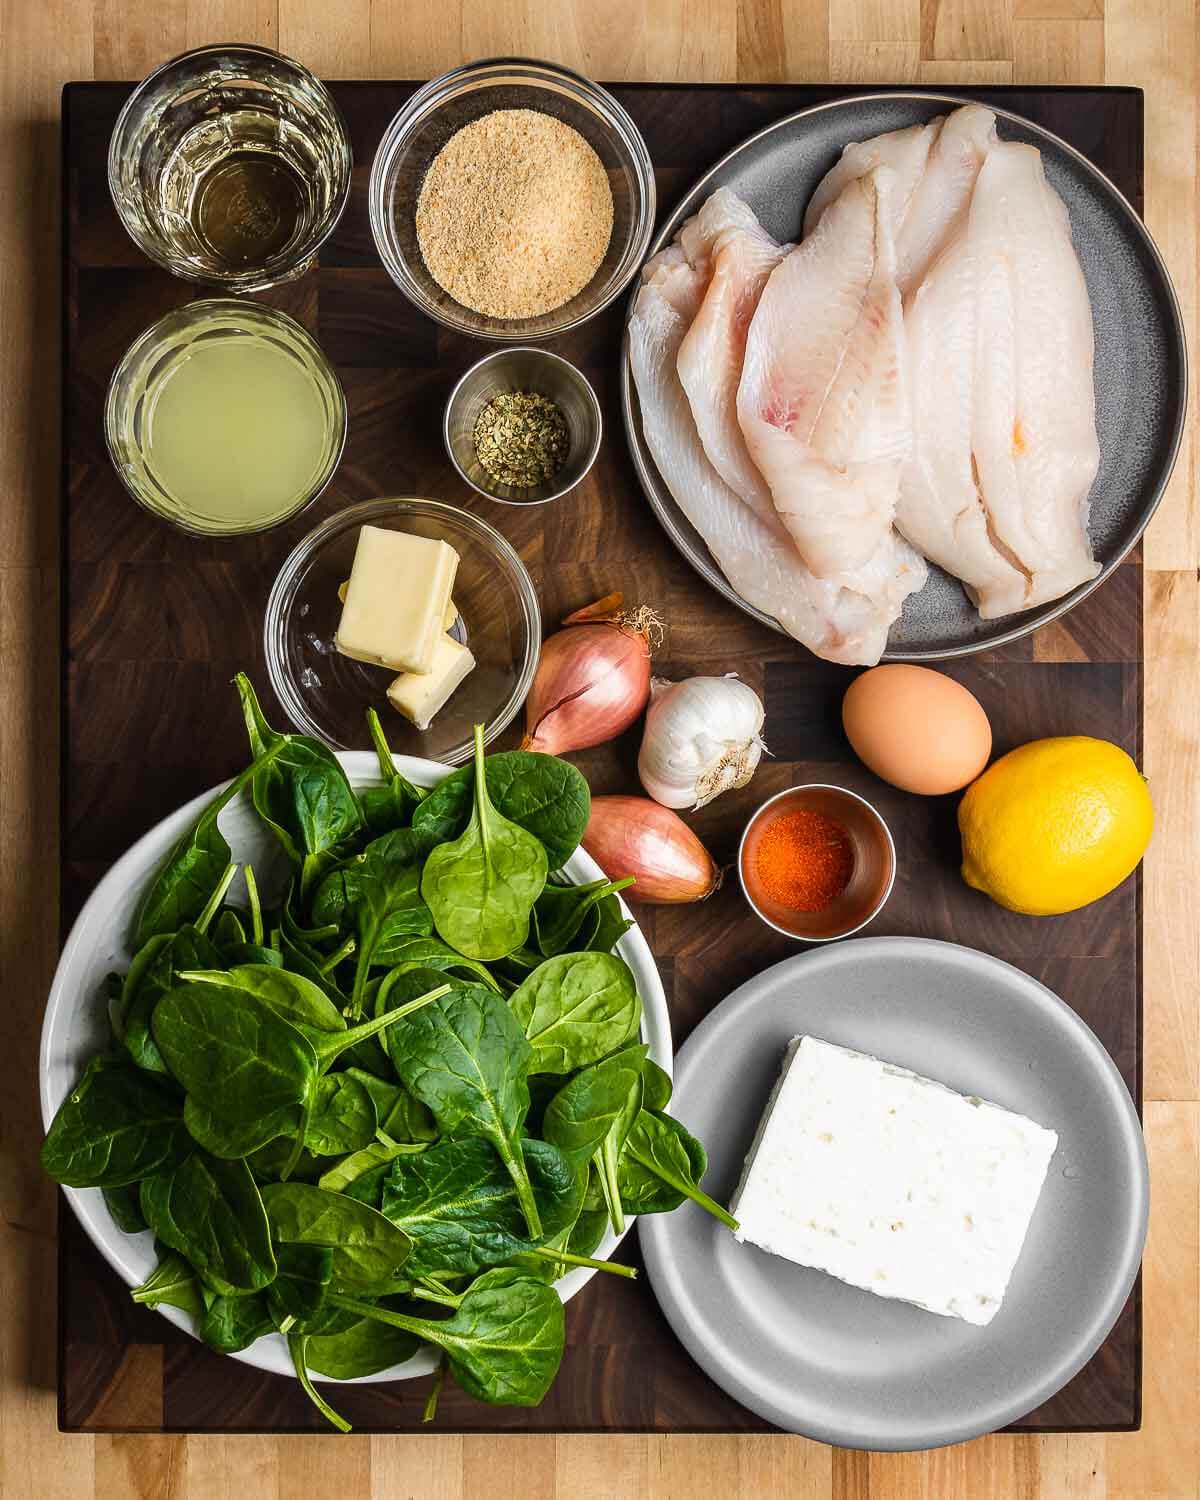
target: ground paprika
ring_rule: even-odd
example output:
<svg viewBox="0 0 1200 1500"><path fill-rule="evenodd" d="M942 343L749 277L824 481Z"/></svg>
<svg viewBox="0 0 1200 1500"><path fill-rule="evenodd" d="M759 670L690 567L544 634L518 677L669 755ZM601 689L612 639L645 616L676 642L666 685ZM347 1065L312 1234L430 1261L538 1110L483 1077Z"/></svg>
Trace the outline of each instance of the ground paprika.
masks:
<svg viewBox="0 0 1200 1500"><path fill-rule="evenodd" d="M757 848L756 872L765 894L774 901L795 911L812 912L825 909L845 890L853 873L854 857L852 845L844 827L824 814L808 808L780 815L765 829Z"/></svg>

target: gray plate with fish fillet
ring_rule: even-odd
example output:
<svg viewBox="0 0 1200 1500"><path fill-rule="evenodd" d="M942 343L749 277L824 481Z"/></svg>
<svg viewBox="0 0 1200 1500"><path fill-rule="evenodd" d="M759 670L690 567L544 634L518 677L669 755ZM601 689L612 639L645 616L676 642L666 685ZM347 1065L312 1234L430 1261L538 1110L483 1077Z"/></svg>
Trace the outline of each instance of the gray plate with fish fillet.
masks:
<svg viewBox="0 0 1200 1500"><path fill-rule="evenodd" d="M649 1279L672 1328L705 1372L735 1399L776 1425L820 1441L854 1448L910 1450L961 1442L1003 1427L1040 1405L1077 1373L1105 1339L1133 1287L1145 1239L1149 1190L1145 1151L1135 1105L1104 1046L1069 1006L1034 979L994 957L953 944L908 937L859 939L782 961L742 986L712 1011L685 1042L676 1059L672 1112L710 1148L704 1189L724 1204L729 1200L790 1039L807 1034L881 1058L1017 1112L1058 1133L1059 1141L1002 1305L985 1328L883 1298L736 1240L716 1219L689 1202L670 1215L642 1216L637 1227Z"/></svg>
<svg viewBox="0 0 1200 1500"><path fill-rule="evenodd" d="M884 661L926 661L966 655L1018 639L1065 613L1103 583L1138 540L1166 488L1180 443L1186 409L1187 369L1181 314L1167 269L1139 217L1115 186L1071 145L1027 119L993 106L1001 138L1024 141L1041 149L1047 178L1068 205L1075 244L1090 293L1094 321L1096 416L1102 461L1091 492L1090 536L1101 570L1096 578L1060 600L1000 620L982 621L957 582L932 564L925 588L907 599L901 618L892 626ZM890 93L843 99L789 116L746 140L700 179L662 226L651 252L662 249L715 188L728 187L745 199L771 234L781 242L798 238L803 210L814 188L848 143L922 122L970 100L932 93ZM648 500L674 544L711 585L748 614L777 630L776 622L738 597L662 481L644 441L626 350L622 354L622 403L632 456Z"/></svg>

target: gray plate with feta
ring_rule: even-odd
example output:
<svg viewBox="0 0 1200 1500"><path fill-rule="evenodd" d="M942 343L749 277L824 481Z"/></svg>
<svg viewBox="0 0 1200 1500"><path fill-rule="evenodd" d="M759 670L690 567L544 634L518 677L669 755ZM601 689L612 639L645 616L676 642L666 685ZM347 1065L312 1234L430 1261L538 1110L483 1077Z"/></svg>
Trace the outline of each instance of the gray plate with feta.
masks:
<svg viewBox="0 0 1200 1500"><path fill-rule="evenodd" d="M1063 1001L1021 971L975 950L916 938L877 938L785 960L732 993L695 1031L676 1058L674 1114L711 1146L705 1189L742 1218L740 1241L693 1204L638 1226L649 1276L672 1327L698 1363L728 1393L777 1426L841 1446L904 1451L958 1442L1006 1426L1043 1402L1076 1373L1102 1343L1130 1293L1140 1261L1148 1211L1148 1176L1138 1114L1118 1071L1095 1035Z"/></svg>

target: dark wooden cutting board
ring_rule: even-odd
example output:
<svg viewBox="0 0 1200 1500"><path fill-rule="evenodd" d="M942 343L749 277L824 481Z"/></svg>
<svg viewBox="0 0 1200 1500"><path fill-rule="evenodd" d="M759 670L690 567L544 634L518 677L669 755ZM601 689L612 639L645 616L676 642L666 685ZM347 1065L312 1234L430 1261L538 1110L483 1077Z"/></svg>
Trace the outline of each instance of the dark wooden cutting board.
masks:
<svg viewBox="0 0 1200 1500"><path fill-rule="evenodd" d="M350 502L387 494L428 494L476 509L507 535L531 569L549 632L566 612L614 589L656 607L670 624L655 670L671 678L735 671L764 695L771 754L747 789L723 797L692 820L720 862L731 862L748 813L766 796L798 780L834 780L866 793L896 833L900 877L873 934L916 934L968 944L1016 963L1064 997L1096 1031L1141 1102L1141 876L1087 909L1058 919L1021 919L966 889L958 877L954 800L909 798L881 784L853 760L839 727L839 700L851 675L752 622L709 590L671 548L639 491L622 436L617 383L621 306L553 346L585 368L603 401L608 437L587 485L557 505L523 511L486 502L457 482L439 443L442 406L456 376L485 349L416 315L378 264L365 205L369 165L384 128L413 84L333 84L351 128L357 165L350 207L313 273L263 298L304 322L336 363L350 404L346 455L328 491L306 516L267 535L232 541L192 540L151 519L128 499L106 458L100 414L112 366L140 330L196 291L146 263L123 233L107 195L106 143L128 85L69 84L63 94L65 213L63 931L103 872L140 834L187 799L242 767L245 741L230 678L242 667L252 674L274 721L283 719L267 688L260 633L266 596L277 568L296 541L324 515ZM70 1430L317 1431L324 1425L294 1382L215 1355L157 1315L137 1307L66 1209L61 1212L59 1422ZM600 1275L567 1307L568 1350L557 1384L535 1411L483 1406L447 1387L437 1420L441 1431L756 1431L766 1426L711 1384L675 1341L643 1277L635 1285ZM1044 734L1089 733L1113 739L1140 760L1142 571L1137 555L1067 618L1018 643L946 668L978 696L994 725L997 752ZM631 86L614 89L646 135L665 211L714 160L770 120L851 91L843 87ZM748 914L734 881L703 906L640 910L667 989L676 1043L737 984L795 950ZM1142 94L1135 89L1005 89L960 91L1024 114L1063 136L1102 168L1140 211L1142 188ZM1129 1429L1140 1423L1141 1318L1137 1289L1101 1350L1066 1388L1018 1425L1025 1431ZM360 1431L419 1430L427 1380L338 1388L336 1404ZM576 758L596 792L636 791L636 734ZM621 1255L637 1262L635 1236Z"/></svg>

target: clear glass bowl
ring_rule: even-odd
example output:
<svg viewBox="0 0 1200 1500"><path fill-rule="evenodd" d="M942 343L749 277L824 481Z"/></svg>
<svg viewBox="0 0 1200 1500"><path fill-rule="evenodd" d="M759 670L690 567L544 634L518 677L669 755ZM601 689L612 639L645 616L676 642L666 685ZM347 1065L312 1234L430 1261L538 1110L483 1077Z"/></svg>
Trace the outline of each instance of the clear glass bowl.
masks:
<svg viewBox="0 0 1200 1500"><path fill-rule="evenodd" d="M393 751L457 765L472 754L472 725L483 721L489 743L510 724L528 693L541 649L541 622L536 593L526 568L505 537L477 516L440 501L417 498L391 498L364 502L339 511L306 536L289 555L276 578L267 605L264 630L265 652L272 687L295 727L341 749L369 748L365 709L376 707ZM350 575L359 529L364 523L446 541L460 557L452 598L459 613L451 634L471 649L477 664L423 733L390 706L385 693L396 672L342 656L333 643L342 610L337 589Z"/></svg>
<svg viewBox="0 0 1200 1500"><path fill-rule="evenodd" d="M645 143L629 115L607 91L570 69L529 59L501 58L467 64L428 83L414 94L390 123L375 157L370 178L369 209L373 236L384 266L398 286L418 308L439 323L472 336L499 341L531 342L574 328L610 304L625 289L644 261L653 230L656 204L653 169ZM494 319L464 306L438 285L425 266L417 240L414 212L427 167L453 134L475 119L499 109L534 109L557 117L580 132L601 158L609 177L614 203L613 233L604 260L589 284L562 306L534 319Z"/></svg>
<svg viewBox="0 0 1200 1500"><path fill-rule="evenodd" d="M236 292L257 291L301 276L338 222L349 198L353 160L347 125L328 90L306 67L269 48L251 45L217 45L198 48L164 63L135 89L120 113L108 147L108 181L114 205L126 231L145 254L181 279ZM225 225L220 246L205 233L210 222Z"/></svg>
<svg viewBox="0 0 1200 1500"><path fill-rule="evenodd" d="M242 535L266 530L296 516L323 491L340 462L347 434L347 407L344 392L332 365L308 331L283 312L259 302L214 297L191 302L166 314L134 340L114 371L108 387L104 415L105 438L112 463L131 497L152 513L193 536ZM192 356L244 340L271 359L273 372L301 377L312 390L311 430L315 438L310 465L298 466L291 484L274 496L271 506L241 515L226 513L187 494L177 472L174 488L155 457L155 411L171 380ZM274 421L272 398L283 388L277 380L273 389L260 392L240 409L241 418L257 413L262 421ZM209 428L215 442L223 436Z"/></svg>

